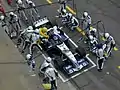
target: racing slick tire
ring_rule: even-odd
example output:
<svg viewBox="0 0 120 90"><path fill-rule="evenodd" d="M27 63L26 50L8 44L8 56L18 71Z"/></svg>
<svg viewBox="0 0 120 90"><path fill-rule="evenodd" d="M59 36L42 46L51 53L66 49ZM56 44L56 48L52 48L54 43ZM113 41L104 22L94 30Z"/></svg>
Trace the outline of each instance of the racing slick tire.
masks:
<svg viewBox="0 0 120 90"><path fill-rule="evenodd" d="M86 52L84 48L79 46L79 47L75 49L75 52L78 53L81 58L84 58L86 56Z"/></svg>
<svg viewBox="0 0 120 90"><path fill-rule="evenodd" d="M61 59L60 57L56 57L54 61L53 60L55 68L59 70L62 70L63 68L64 63Z"/></svg>

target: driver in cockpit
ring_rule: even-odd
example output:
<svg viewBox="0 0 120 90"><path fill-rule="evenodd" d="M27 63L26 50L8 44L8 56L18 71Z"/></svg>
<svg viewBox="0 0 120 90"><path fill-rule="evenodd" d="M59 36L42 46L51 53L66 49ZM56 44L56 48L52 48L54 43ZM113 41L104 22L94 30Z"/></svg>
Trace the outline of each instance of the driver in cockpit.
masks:
<svg viewBox="0 0 120 90"><path fill-rule="evenodd" d="M53 33L52 32L50 36L49 34L49 41L50 41L52 45L54 45L62 43L62 39L61 39L60 35L58 35Z"/></svg>

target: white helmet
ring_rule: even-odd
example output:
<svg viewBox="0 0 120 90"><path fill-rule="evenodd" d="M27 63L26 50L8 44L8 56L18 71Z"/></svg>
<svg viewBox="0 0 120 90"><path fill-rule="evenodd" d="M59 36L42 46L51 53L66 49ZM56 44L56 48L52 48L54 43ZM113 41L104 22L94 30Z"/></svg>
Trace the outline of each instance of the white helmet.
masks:
<svg viewBox="0 0 120 90"><path fill-rule="evenodd" d="M26 3L30 4L34 2L28 0L29 1Z"/></svg>
<svg viewBox="0 0 120 90"><path fill-rule="evenodd" d="M33 28L34 27L30 26L29 25L28 30L33 30Z"/></svg>
<svg viewBox="0 0 120 90"><path fill-rule="evenodd" d="M54 26L53 29L56 30L57 30L57 26Z"/></svg>
<svg viewBox="0 0 120 90"><path fill-rule="evenodd" d="M50 63L52 60L50 57L47 57L46 61Z"/></svg>
<svg viewBox="0 0 120 90"><path fill-rule="evenodd" d="M63 12L66 13L67 13L66 9L63 9Z"/></svg>
<svg viewBox="0 0 120 90"><path fill-rule="evenodd" d="M44 68L49 66L49 63L44 63L43 66Z"/></svg>
<svg viewBox="0 0 120 90"><path fill-rule="evenodd" d="M92 40L93 40L94 37L91 35L89 35L89 39Z"/></svg>
<svg viewBox="0 0 120 90"><path fill-rule="evenodd" d="M13 16L14 14L15 13L11 12L8 14Z"/></svg>
<svg viewBox="0 0 120 90"><path fill-rule="evenodd" d="M110 36L109 33L105 33L105 38L108 38Z"/></svg>
<svg viewBox="0 0 120 90"><path fill-rule="evenodd" d="M97 32L96 28L93 28L92 31Z"/></svg>
<svg viewBox="0 0 120 90"><path fill-rule="evenodd" d="M28 60L30 59L32 55L31 54L27 54L26 57L27 61Z"/></svg>
<svg viewBox="0 0 120 90"><path fill-rule="evenodd" d="M5 17L2 15L1 17L0 15L0 19L3 20L4 20Z"/></svg>
<svg viewBox="0 0 120 90"><path fill-rule="evenodd" d="M88 12L84 12L83 14L86 18L88 16Z"/></svg>
<svg viewBox="0 0 120 90"><path fill-rule="evenodd" d="M35 32L38 33L41 31L39 29L35 29Z"/></svg>
<svg viewBox="0 0 120 90"><path fill-rule="evenodd" d="M67 14L71 17L72 17L72 14L71 13Z"/></svg>
<svg viewBox="0 0 120 90"><path fill-rule="evenodd" d="M18 4L22 4L22 0L18 0L17 2Z"/></svg>

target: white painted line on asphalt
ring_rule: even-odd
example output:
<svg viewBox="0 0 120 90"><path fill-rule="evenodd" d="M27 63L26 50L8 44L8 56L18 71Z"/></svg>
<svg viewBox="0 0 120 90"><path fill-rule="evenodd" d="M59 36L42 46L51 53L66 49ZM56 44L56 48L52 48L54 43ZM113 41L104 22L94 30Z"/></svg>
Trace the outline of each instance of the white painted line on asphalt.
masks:
<svg viewBox="0 0 120 90"><path fill-rule="evenodd" d="M64 32L64 34L69 40L77 49L78 47L68 36L68 34L67 36Z"/></svg>
<svg viewBox="0 0 120 90"><path fill-rule="evenodd" d="M96 65L88 56L90 55L88 54L87 53L86 58L94 65L92 66L96 66Z"/></svg>
<svg viewBox="0 0 120 90"><path fill-rule="evenodd" d="M95 67L96 66L93 66L89 67L89 68L84 70L79 73L78 73L71 77L63 81L65 81L65 82L69 81L69 80L74 78L86 72Z"/></svg>
<svg viewBox="0 0 120 90"><path fill-rule="evenodd" d="M31 74L33 75L29 75L32 76L36 76L36 74Z"/></svg>

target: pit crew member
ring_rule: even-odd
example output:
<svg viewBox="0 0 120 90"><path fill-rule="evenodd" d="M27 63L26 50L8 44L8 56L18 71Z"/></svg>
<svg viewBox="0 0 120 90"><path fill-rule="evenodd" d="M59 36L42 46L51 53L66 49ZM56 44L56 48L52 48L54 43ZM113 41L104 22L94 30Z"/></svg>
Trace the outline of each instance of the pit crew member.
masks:
<svg viewBox="0 0 120 90"><path fill-rule="evenodd" d="M109 33L105 33L104 38L105 36L105 41L106 47L107 57L111 55L112 50L115 46L116 44L114 39Z"/></svg>
<svg viewBox="0 0 120 90"><path fill-rule="evenodd" d="M31 54L27 54L26 57L27 62L29 67L30 67L30 72L33 71L35 71L35 65L36 67L35 62L35 60L34 60L32 55Z"/></svg>
<svg viewBox="0 0 120 90"><path fill-rule="evenodd" d="M33 16L35 13L39 19L40 18L40 14L39 16L37 9L35 7L35 3L34 2L30 0L26 0L26 2L28 6L30 9L29 10L31 14L29 14Z"/></svg>
<svg viewBox="0 0 120 90"><path fill-rule="evenodd" d="M28 45L30 45L32 43L31 38L30 38L32 34L34 31L32 26L29 26L28 28L21 32L20 37L19 39L18 37L18 46L20 42L21 44L21 39L20 41L21 37L24 41L24 42L22 53L24 53L24 51ZM24 39L24 37L26 37L25 40Z"/></svg>
<svg viewBox="0 0 120 90"><path fill-rule="evenodd" d="M58 1L60 4L60 8L58 10L59 13L64 11L62 10L65 10L66 8L66 0L61 0L63 1L59 0Z"/></svg>
<svg viewBox="0 0 120 90"><path fill-rule="evenodd" d="M7 34L9 34L9 31L7 25L8 27L6 20L5 21L5 16L1 15L0 18L1 24Z"/></svg>
<svg viewBox="0 0 120 90"><path fill-rule="evenodd" d="M75 28L79 26L79 21L77 20L78 19L73 16L72 15L70 12L69 14L68 17L69 15L68 22L71 22L69 24L71 27L72 32Z"/></svg>
<svg viewBox="0 0 120 90"><path fill-rule="evenodd" d="M88 34L93 36L93 37L97 38L97 29L96 28L92 28L90 29Z"/></svg>
<svg viewBox="0 0 120 90"><path fill-rule="evenodd" d="M87 31L90 30L90 26L92 21L91 22L91 17L88 13L88 12L85 11L83 14L82 19L81 17L82 21L82 28Z"/></svg>
<svg viewBox="0 0 120 90"><path fill-rule="evenodd" d="M42 47L40 46L41 40L40 39L40 35L33 33L32 34L30 38L32 43L31 44L29 50L30 50L30 54L33 54L33 47L36 46L37 46L37 48L41 51L42 51Z"/></svg>
<svg viewBox="0 0 120 90"><path fill-rule="evenodd" d="M22 0L17 0L16 3L18 11L18 12L20 15L21 17L21 13L27 22L28 20L28 19L25 13L25 5Z"/></svg>
<svg viewBox="0 0 120 90"><path fill-rule="evenodd" d="M45 58L45 59L43 63L40 67L40 72L45 73L45 69L49 64L51 68L52 67L51 63L52 59L49 57Z"/></svg>
<svg viewBox="0 0 120 90"><path fill-rule="evenodd" d="M19 17L14 13L12 12L9 13L9 19L10 17L9 22L9 23L14 25L17 30L20 30L21 29L21 25Z"/></svg>
<svg viewBox="0 0 120 90"><path fill-rule="evenodd" d="M104 55L105 57L104 52L104 51L102 47L104 46L101 44L99 44L95 47L97 47L96 53L97 59L97 68L100 73L102 71L105 59Z"/></svg>
<svg viewBox="0 0 120 90"><path fill-rule="evenodd" d="M98 42L97 38L96 38L91 35L89 35L89 41L90 51L95 52L96 48L96 46L98 43Z"/></svg>
<svg viewBox="0 0 120 90"><path fill-rule="evenodd" d="M52 67L50 67L48 66L45 71L45 77L48 77L51 83L51 90L57 89L57 82L58 72L56 72L56 70Z"/></svg>

